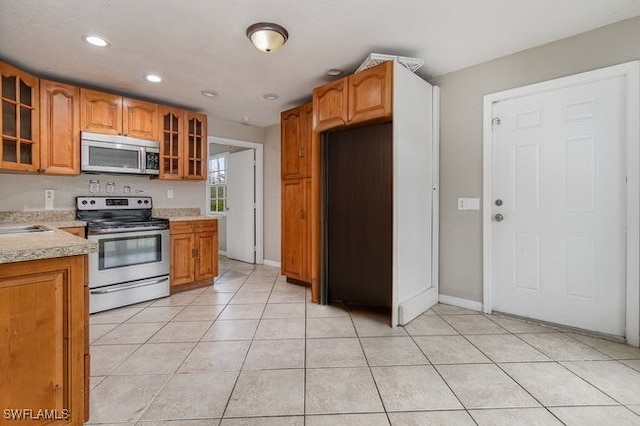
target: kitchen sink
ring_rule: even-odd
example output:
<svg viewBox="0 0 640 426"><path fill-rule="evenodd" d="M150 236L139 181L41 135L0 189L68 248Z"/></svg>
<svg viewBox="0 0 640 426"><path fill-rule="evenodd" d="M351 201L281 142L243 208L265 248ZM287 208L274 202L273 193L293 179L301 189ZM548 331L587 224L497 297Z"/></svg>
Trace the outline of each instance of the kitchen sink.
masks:
<svg viewBox="0 0 640 426"><path fill-rule="evenodd" d="M7 227L0 226L0 235L15 234L31 233L48 232L53 232L53 229L51 229L42 225L25 225L21 226L5 226Z"/></svg>

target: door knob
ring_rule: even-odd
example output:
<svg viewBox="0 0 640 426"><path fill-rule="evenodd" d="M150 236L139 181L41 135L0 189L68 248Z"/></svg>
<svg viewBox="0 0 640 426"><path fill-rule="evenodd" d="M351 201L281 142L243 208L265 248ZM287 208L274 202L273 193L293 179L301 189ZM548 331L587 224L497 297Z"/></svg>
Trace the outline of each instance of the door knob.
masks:
<svg viewBox="0 0 640 426"><path fill-rule="evenodd" d="M502 214L496 214L494 217L497 222L499 222L503 221L504 218Z"/></svg>

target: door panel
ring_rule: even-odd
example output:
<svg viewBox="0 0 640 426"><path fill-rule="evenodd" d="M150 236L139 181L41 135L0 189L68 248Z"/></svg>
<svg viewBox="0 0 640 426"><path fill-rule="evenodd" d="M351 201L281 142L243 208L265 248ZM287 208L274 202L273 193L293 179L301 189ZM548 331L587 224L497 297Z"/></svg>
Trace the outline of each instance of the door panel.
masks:
<svg viewBox="0 0 640 426"><path fill-rule="evenodd" d="M392 124L382 124L330 133L326 143L327 162L326 166L327 184L326 218L327 224L327 280L329 300L338 300L356 304L385 307L391 307L392 286L393 226Z"/></svg>
<svg viewBox="0 0 640 426"><path fill-rule="evenodd" d="M231 154L227 158L227 250L227 257L249 263L255 263L255 212L254 205L255 201L254 150L250 149Z"/></svg>
<svg viewBox="0 0 640 426"><path fill-rule="evenodd" d="M306 277L305 270L305 260L307 256L308 239L310 238L308 231L309 220L305 210L307 205L306 201L309 196L307 192L310 185L310 179L290 179L282 181L282 254L281 258L282 266L282 274L290 278L304 281Z"/></svg>
<svg viewBox="0 0 640 426"><path fill-rule="evenodd" d="M493 104L493 117L501 119L493 128L493 194L504 203L498 207L492 199L493 224L492 229L493 309L499 311L618 336L625 335L625 188L624 79L619 77L517 98ZM501 214L505 219L497 222L495 214Z"/></svg>

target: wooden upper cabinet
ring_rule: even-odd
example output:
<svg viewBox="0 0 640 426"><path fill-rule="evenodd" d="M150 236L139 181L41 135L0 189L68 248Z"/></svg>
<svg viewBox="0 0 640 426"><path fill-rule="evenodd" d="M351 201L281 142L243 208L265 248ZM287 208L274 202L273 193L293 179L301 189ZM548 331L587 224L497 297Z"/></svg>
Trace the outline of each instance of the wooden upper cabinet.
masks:
<svg viewBox="0 0 640 426"><path fill-rule="evenodd" d="M184 146L183 140L184 136L184 111L180 109L161 106L159 108L159 128L160 150L160 179L174 179L178 180L183 178Z"/></svg>
<svg viewBox="0 0 640 426"><path fill-rule="evenodd" d="M69 175L78 175L80 171L80 89L75 86L44 80L40 80L40 171L48 174Z"/></svg>
<svg viewBox="0 0 640 426"><path fill-rule="evenodd" d="M127 98L121 96L82 88L81 93L81 130L96 133L128 136L143 139L158 140L158 104L151 103Z"/></svg>
<svg viewBox="0 0 640 426"><path fill-rule="evenodd" d="M312 131L313 107L312 102L281 112L281 179L310 177L310 170L311 164L310 160Z"/></svg>
<svg viewBox="0 0 640 426"><path fill-rule="evenodd" d="M158 116L158 105L156 104L127 98L123 98L122 104L123 118L122 129L123 135L143 139L158 140L158 126L157 122Z"/></svg>
<svg viewBox="0 0 640 426"><path fill-rule="evenodd" d="M348 120L347 112L348 94L347 78L343 78L316 88L313 91L313 105L314 117L313 126L315 131L319 132L328 129L341 127L346 125Z"/></svg>
<svg viewBox="0 0 640 426"><path fill-rule="evenodd" d="M33 76L5 63L0 62L0 75L1 79L0 92L0 99L2 106L2 113L0 117L0 130L1 134L0 153L0 169L27 172L36 172L39 166L39 80Z"/></svg>
<svg viewBox="0 0 640 426"><path fill-rule="evenodd" d="M341 128L350 125L355 125L367 122L378 122L390 120L392 116L392 98L393 62L387 61L357 73L314 89L313 94L313 108L314 116L313 129L317 132Z"/></svg>
<svg viewBox="0 0 640 426"><path fill-rule="evenodd" d="M281 113L281 175L283 179L300 177L300 157L299 144L301 125L301 111L302 107L300 106L288 110Z"/></svg>
<svg viewBox="0 0 640 426"><path fill-rule="evenodd" d="M349 94L348 111L348 118L349 124L355 124L380 119L390 119L392 115L392 85L393 61L387 61L375 66L367 69L348 77L348 90Z"/></svg>
<svg viewBox="0 0 640 426"><path fill-rule="evenodd" d="M105 134L118 135L122 135L122 114L123 98L120 96L83 88L81 91L81 130L91 132Z"/></svg>
<svg viewBox="0 0 640 426"><path fill-rule="evenodd" d="M184 178L192 180L205 180L207 173L207 160L206 156L207 150L207 116L203 114L187 111L185 114L185 126L184 157L185 163Z"/></svg>

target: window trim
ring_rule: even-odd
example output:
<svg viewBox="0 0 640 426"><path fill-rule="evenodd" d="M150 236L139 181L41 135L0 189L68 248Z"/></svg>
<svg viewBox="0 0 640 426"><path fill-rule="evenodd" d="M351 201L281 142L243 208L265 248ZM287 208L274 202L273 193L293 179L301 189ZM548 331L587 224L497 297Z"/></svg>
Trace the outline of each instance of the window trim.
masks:
<svg viewBox="0 0 640 426"><path fill-rule="evenodd" d="M211 189L214 185L210 184L209 174L211 173L211 169L208 166L207 181L207 216L218 217L222 216L226 216L227 212L226 211L211 211L211 202L212 201L211 194ZM228 151L208 156L207 162L210 167L210 161L216 159L221 158L225 158L225 159L229 156L230 152ZM226 205L227 195L226 183L224 184L225 190L225 194L224 199ZM226 166L226 160L225 162L225 168Z"/></svg>

